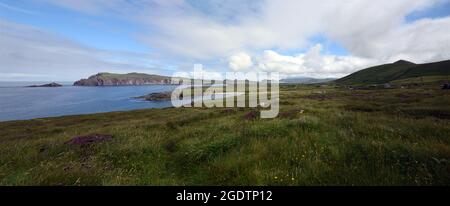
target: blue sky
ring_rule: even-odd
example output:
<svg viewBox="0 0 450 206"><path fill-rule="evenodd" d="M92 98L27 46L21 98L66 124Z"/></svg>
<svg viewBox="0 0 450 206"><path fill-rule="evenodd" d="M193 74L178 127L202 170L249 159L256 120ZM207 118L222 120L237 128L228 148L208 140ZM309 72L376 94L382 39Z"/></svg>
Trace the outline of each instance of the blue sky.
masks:
<svg viewBox="0 0 450 206"><path fill-rule="evenodd" d="M420 10L412 12L405 17L407 18L405 18L407 22L411 22L425 18L441 18L446 17L450 15L450 1L441 1L432 6L425 9Z"/></svg>
<svg viewBox="0 0 450 206"><path fill-rule="evenodd" d="M119 19L112 17L105 17L86 14L49 4L42 4L27 0L1 0L0 5L1 17L19 23L29 25L40 28L46 31L52 32L78 42L95 48L109 50L117 50L141 52L149 52L150 48L136 41L132 36L139 31L139 27L132 22Z"/></svg>
<svg viewBox="0 0 450 206"><path fill-rule="evenodd" d="M178 71L189 71L195 63L204 64L207 69L218 72L235 71L275 71L287 76L340 77L368 66L405 59L419 63L450 59L450 29L450 0L419 0L412 3L408 0L388 1L350 0L346 1L264 0L212 0L206 1L182 0L0 0L1 43L0 58L3 63L0 67L0 81L33 80L58 80L71 81L100 72L143 72L170 75Z"/></svg>

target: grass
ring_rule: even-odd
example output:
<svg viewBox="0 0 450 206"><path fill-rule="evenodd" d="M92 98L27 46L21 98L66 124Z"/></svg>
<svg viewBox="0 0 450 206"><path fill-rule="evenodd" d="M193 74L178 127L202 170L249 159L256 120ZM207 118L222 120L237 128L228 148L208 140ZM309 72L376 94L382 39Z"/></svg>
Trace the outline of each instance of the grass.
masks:
<svg viewBox="0 0 450 206"><path fill-rule="evenodd" d="M446 75L441 76L437 75L433 76L429 76L415 77L397 80L396 80L391 83L398 84L405 84L422 83L441 83L439 84L447 83L450 79L450 75L444 76Z"/></svg>
<svg viewBox="0 0 450 206"><path fill-rule="evenodd" d="M254 109L246 108L181 108L155 109L18 121L0 123L0 185L450 185L450 102L450 92L439 89L438 85L428 85L408 89L348 90L330 87L322 88L311 86L288 85L281 88L281 109L279 118L247 120L243 117ZM114 135L112 140L85 146L68 145L64 143L74 137L94 133Z"/></svg>

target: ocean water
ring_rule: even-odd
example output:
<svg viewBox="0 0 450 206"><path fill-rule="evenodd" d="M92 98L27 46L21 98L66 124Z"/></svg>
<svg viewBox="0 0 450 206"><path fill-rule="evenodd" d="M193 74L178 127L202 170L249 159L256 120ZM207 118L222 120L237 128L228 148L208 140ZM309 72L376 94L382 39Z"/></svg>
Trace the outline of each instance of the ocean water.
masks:
<svg viewBox="0 0 450 206"><path fill-rule="evenodd" d="M47 83L49 82L0 82L0 121L19 120L70 115L98 113L116 111L124 111L149 108L163 108L172 106L171 101L148 101L138 100L131 98L157 92L171 91L177 87L173 85L157 85L135 86L103 87L84 87L70 86L72 83L62 83L64 87L46 88L28 88L24 86Z"/></svg>

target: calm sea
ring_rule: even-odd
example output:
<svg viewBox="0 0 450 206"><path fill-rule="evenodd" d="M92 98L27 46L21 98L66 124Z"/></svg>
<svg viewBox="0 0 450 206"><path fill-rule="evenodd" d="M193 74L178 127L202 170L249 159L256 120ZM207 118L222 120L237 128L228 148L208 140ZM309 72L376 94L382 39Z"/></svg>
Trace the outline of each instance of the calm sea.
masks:
<svg viewBox="0 0 450 206"><path fill-rule="evenodd" d="M98 113L116 111L123 111L148 108L163 108L171 106L171 101L165 101L151 102L132 99L132 97L140 96L156 92L172 91L177 86L169 85L126 86L114 87L83 87L69 86L72 84L62 82L63 87L49 88L28 88L24 86L49 83L47 82L0 82L0 121L18 120L69 115Z"/></svg>

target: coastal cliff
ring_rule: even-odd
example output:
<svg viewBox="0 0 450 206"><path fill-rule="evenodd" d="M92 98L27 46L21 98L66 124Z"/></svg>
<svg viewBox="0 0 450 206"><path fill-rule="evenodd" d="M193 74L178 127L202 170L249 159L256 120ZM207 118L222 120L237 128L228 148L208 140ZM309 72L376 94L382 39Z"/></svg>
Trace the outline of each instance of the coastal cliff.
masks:
<svg viewBox="0 0 450 206"><path fill-rule="evenodd" d="M107 73L98 73L98 74L91 76L87 79L82 79L74 83L74 86L118 86L139 85L163 84L172 84L170 77L156 75L152 75L140 73L119 74Z"/></svg>

